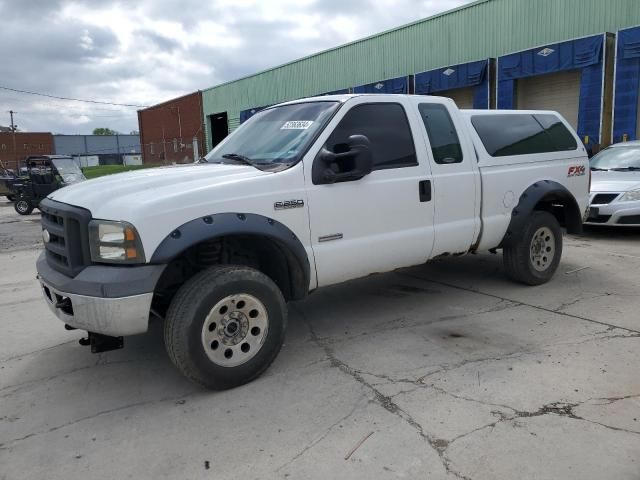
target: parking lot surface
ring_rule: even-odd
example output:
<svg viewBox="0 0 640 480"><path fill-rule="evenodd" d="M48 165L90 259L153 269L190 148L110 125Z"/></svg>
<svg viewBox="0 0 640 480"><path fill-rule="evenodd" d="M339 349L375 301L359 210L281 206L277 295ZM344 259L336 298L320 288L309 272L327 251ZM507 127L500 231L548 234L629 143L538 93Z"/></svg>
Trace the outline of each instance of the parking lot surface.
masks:
<svg viewBox="0 0 640 480"><path fill-rule="evenodd" d="M95 355L77 343L83 332L67 332L46 308L35 278L34 262L40 250L39 216L18 217L7 201L0 206L0 479L157 478L418 479L640 479L640 231L590 230L580 237L566 237L563 262L553 282L535 289L511 283L503 276L501 256L485 254L438 261L429 265L371 277L318 291L305 300L291 305L287 340L279 357L263 377L245 386L225 392L205 391L179 376L164 352L160 324L153 324L150 333L126 339L124 350Z"/></svg>

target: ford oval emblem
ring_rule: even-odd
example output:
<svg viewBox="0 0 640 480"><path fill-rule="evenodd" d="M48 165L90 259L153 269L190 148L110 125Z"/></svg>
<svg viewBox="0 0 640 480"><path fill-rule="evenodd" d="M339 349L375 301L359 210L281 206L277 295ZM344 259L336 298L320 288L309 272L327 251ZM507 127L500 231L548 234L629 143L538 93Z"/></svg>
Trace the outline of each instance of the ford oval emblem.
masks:
<svg viewBox="0 0 640 480"><path fill-rule="evenodd" d="M44 228L42 234L43 240L45 244L50 242L50 236L49 232L45 229Z"/></svg>

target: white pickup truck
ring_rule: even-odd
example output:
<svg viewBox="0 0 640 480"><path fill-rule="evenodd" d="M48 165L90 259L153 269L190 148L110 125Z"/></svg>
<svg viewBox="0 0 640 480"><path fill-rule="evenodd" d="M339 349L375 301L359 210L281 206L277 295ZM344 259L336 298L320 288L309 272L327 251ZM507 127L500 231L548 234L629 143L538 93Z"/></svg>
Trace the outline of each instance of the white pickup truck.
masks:
<svg viewBox="0 0 640 480"><path fill-rule="evenodd" d="M46 303L68 329L85 329L89 336L81 341L95 352L122 347L122 337L146 332L151 317L163 319L167 352L178 369L191 380L213 389L230 388L250 381L266 370L281 348L286 330L288 301L300 300L317 288L372 274L422 264L437 257L503 249L505 272L515 280L534 286L548 281L554 275L562 255L562 226L572 233L580 232L589 202L589 165L585 149L567 122L558 113L537 111L459 111L452 100L437 97L392 95L345 95L304 99L271 107L255 115L210 152L203 164L144 170L96 179L56 191L41 203L44 250L36 264Z"/></svg>

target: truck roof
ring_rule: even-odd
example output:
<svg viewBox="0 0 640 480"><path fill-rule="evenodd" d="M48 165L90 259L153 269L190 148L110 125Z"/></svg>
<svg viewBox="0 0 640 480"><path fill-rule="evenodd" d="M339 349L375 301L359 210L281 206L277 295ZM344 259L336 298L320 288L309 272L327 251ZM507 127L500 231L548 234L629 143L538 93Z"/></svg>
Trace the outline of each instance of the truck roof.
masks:
<svg viewBox="0 0 640 480"><path fill-rule="evenodd" d="M273 106L321 101L334 101L345 102L352 98L361 97L384 98L432 98L445 99L448 97L441 97L430 95L419 95L397 94L387 94L364 93L360 94L351 94L329 95L310 97L290 101L281 103Z"/></svg>
<svg viewBox="0 0 640 480"><path fill-rule="evenodd" d="M467 109L461 109L461 111L464 115L468 117L480 115L486 116L497 115L520 115L543 114L549 114L553 115L560 116L559 112L547 110L489 110Z"/></svg>
<svg viewBox="0 0 640 480"><path fill-rule="evenodd" d="M414 99L418 98L446 100L451 100L451 98L434 95L420 95L398 94L380 94L365 93L361 94L346 94L309 97L299 99L281 103L271 107L283 105L324 101L338 101L342 103L357 97L388 98L409 98ZM546 110L488 110L466 109L460 109L466 116L481 115L502 115L507 114L511 115L534 114L551 114L559 116L558 112Z"/></svg>

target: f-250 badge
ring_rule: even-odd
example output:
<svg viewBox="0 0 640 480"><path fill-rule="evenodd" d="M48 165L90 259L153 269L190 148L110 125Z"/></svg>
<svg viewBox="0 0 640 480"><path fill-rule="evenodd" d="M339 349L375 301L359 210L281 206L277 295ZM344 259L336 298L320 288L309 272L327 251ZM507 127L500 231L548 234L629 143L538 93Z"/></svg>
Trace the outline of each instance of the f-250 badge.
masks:
<svg viewBox="0 0 640 480"><path fill-rule="evenodd" d="M570 166L568 172L568 177L584 176L586 173L586 167L584 166L578 165L580 166Z"/></svg>
<svg viewBox="0 0 640 480"><path fill-rule="evenodd" d="M274 203L274 209L277 210L283 210L297 208L302 208L304 205L304 201L301 199L298 200L280 201Z"/></svg>

